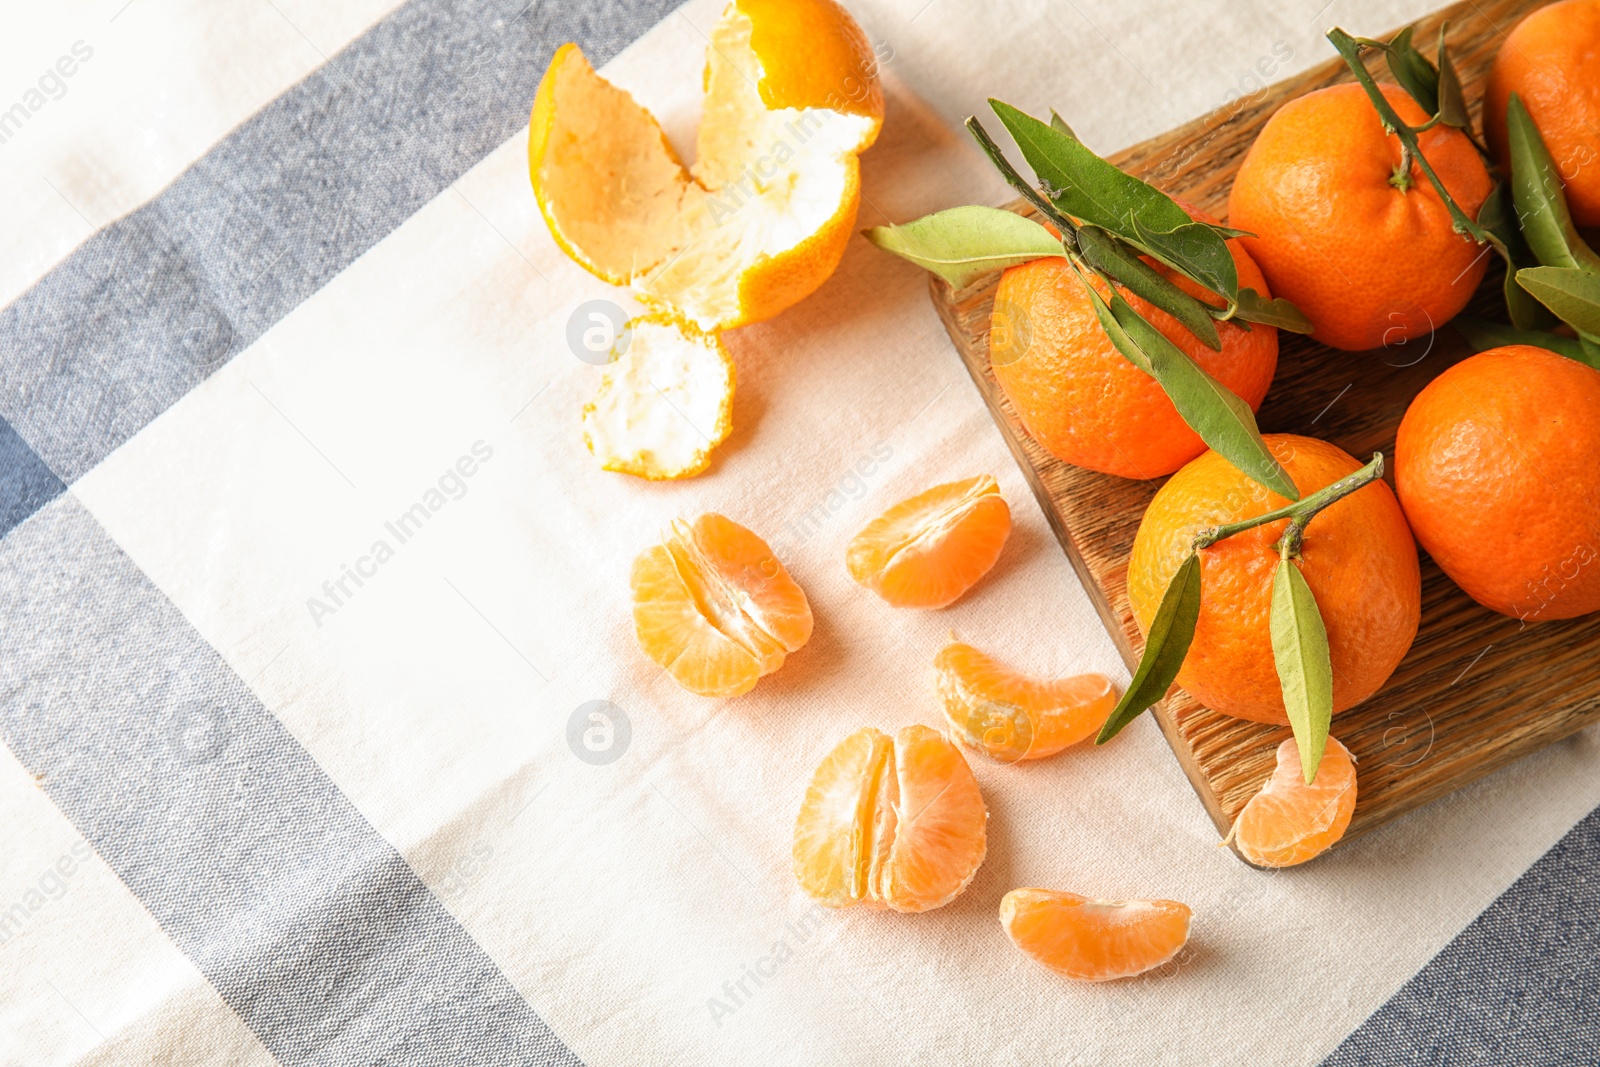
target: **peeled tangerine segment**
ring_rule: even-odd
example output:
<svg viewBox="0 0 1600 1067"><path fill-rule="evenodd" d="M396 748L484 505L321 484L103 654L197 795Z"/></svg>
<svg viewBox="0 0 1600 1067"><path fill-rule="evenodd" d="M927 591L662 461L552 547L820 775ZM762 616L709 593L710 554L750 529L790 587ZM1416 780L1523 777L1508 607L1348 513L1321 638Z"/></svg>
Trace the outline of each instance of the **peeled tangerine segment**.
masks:
<svg viewBox="0 0 1600 1067"><path fill-rule="evenodd" d="M853 230L859 198L859 153L872 143L882 122L883 104L872 47L848 14L832 0L734 0L711 31L704 80L705 96L695 162L686 169L650 113L595 72L574 44L558 49L539 87L530 119L530 174L536 197L555 240L578 264L616 285L630 284L644 301L671 311L706 332L770 318L815 290L835 269Z"/></svg>
<svg viewBox="0 0 1600 1067"><path fill-rule="evenodd" d="M998 558L1011 528L1011 515L993 476L983 475L971 479L939 485L894 505L857 534L847 547L847 567L853 579L895 607L941 608L955 601L991 569Z"/></svg>
<svg viewBox="0 0 1600 1067"><path fill-rule="evenodd" d="M640 648L686 690L703 696L728 697L747 693L761 677L778 669L788 655L807 643L814 621L805 595L759 536L722 515L708 512L690 523L676 519L660 544L652 546L634 560L631 578L635 632Z"/></svg>
<svg viewBox="0 0 1600 1067"><path fill-rule="evenodd" d="M701 472L709 463L713 451L731 432L735 369L719 336L681 329L669 320L650 317L631 320L624 335L628 345L607 364L593 400L582 411L584 442L605 468L655 479L682 478Z"/></svg>
<svg viewBox="0 0 1600 1067"><path fill-rule="evenodd" d="M1264 867L1284 867L1302 863L1324 852L1343 836L1352 817L1357 795L1356 769L1350 753L1337 739L1329 736L1313 785L1305 784L1296 740L1291 735L1277 747L1275 771L1262 790L1249 800L1234 823L1233 836L1237 849L1250 863Z"/></svg>
<svg viewBox="0 0 1600 1067"><path fill-rule="evenodd" d="M972 646L957 642L946 646L935 659L938 693L952 732L963 742L1001 763L1046 758L1098 732L1117 702L1117 692L1105 675L1087 674L1055 679L1042 679L1019 674Z"/></svg>
<svg viewBox="0 0 1600 1067"><path fill-rule="evenodd" d="M858 904L904 912L922 912L949 903L967 886L985 857L987 812L976 781L960 750L938 731L917 724L903 729L894 737L869 727L846 737L819 766L808 789L796 823L793 852L796 880L806 893L828 907L843 907Z"/></svg>
<svg viewBox="0 0 1600 1067"><path fill-rule="evenodd" d="M1192 911L1187 905L1171 900L1097 901L1074 893L1022 887L1006 894L1000 905L1000 921L1007 935L1024 954L1059 974L1078 980L1101 981L1134 976L1174 959L1187 941Z"/></svg>

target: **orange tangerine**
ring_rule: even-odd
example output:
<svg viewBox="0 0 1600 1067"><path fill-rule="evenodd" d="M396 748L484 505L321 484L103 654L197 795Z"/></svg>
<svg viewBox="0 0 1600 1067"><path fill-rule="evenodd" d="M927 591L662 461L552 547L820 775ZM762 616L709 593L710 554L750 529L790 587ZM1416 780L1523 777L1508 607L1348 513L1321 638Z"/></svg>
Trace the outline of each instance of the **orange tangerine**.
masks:
<svg viewBox="0 0 1600 1067"><path fill-rule="evenodd" d="M1263 867L1284 867L1302 863L1324 852L1343 836L1351 819L1357 796L1356 770L1350 752L1330 735L1313 785L1305 785L1297 743L1291 735L1278 746L1274 774L1264 786L1245 806L1234 823L1232 836L1239 851L1250 863Z"/></svg>
<svg viewBox="0 0 1600 1067"><path fill-rule="evenodd" d="M1041 679L1017 673L976 648L960 642L947 645L934 660L938 692L949 725L957 739L1003 763L1045 758L1094 734L1103 725L1117 701L1117 693L1108 678L1097 673L1054 679Z"/></svg>
<svg viewBox="0 0 1600 1067"><path fill-rule="evenodd" d="M1018 888L1006 894L1000 905L1000 923L1014 944L1033 960L1064 976L1091 982L1134 976L1173 959L1187 941L1192 911L1186 904L1168 900L1107 901L1091 899L1078 894L1034 888Z"/></svg>
<svg viewBox="0 0 1600 1067"><path fill-rule="evenodd" d="M728 697L748 692L761 676L779 669L788 654L801 648L810 637L814 619L805 595L758 535L718 513L706 513L690 523L676 519L661 542L645 550L634 561L631 578L635 632L640 648L686 690L703 696Z"/></svg>
<svg viewBox="0 0 1600 1067"><path fill-rule="evenodd" d="M852 578L893 606L939 608L954 602L994 566L1011 528L1011 514L993 476L983 475L962 481L942 484L895 504L856 535L847 547L847 567Z"/></svg>
<svg viewBox="0 0 1600 1067"><path fill-rule="evenodd" d="M818 767L807 791L794 830L793 858L796 881L807 894L830 908L857 905L919 913L951 902L971 880L985 857L987 812L976 781L958 747L932 728L912 724L893 737L869 727L847 736Z"/></svg>

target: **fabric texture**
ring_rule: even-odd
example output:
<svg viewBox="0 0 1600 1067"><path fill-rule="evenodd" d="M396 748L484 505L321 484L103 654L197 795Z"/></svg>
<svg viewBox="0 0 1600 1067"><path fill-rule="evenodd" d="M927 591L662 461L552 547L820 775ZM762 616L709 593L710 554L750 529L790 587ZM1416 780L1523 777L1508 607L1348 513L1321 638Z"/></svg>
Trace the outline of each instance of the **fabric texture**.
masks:
<svg viewBox="0 0 1600 1067"><path fill-rule="evenodd" d="M142 207L81 233L101 178L137 169L137 153L111 152L93 167L37 146L97 144L89 114L147 79L169 94L206 94L256 50L248 37L199 37L193 70L141 70L137 42L202 20L137 1L120 12L30 16L28 64L92 37L95 63L0 149L0 182L39 166L58 211L17 213L0 249L61 248L56 262L0 314L0 808L0 1063L1003 1064L1581 1062L1600 1056L1595 893L1600 737L1591 729L1295 871L1255 872L1224 851L1153 723L1025 768L972 761L990 811L989 859L956 903L922 916L829 912L796 891L787 854L795 811L814 766L849 731L939 722L929 664L952 632L1033 673L1125 672L927 301L924 275L855 239L830 282L789 313L727 336L739 373L733 432L704 476L668 486L601 471L582 445L577 416L601 373L568 344L571 323L593 300L638 309L554 248L527 185L526 111L549 54L569 38L658 116L676 146L692 147L705 51L719 2L408 0L337 49L323 45L322 10L277 3L290 79L220 140L201 144ZM1159 3L966 5L862 0L850 4L881 60L889 107L881 141L862 158L861 226L1009 196L958 125L991 94L1039 113L1056 106L1103 152L1148 136L1327 56L1323 22L1377 35L1423 12L1425 2L1359 0L1294 14L1254 2L1180 21ZM673 517L720 510L768 538L818 616L813 640L745 698L707 702L680 690L634 647L627 601L629 563ZM940 612L891 611L848 580L842 554L854 531L890 504L933 484L985 472L996 475L1016 523L998 567L959 604ZM1197 914L1191 947L1169 966L1132 982L1090 987L1062 981L1015 954L995 922L1000 896L1019 885L1185 900ZM1414 766L1421 732L1449 729L1419 708L1387 756ZM177 108L151 128L197 138Z"/></svg>

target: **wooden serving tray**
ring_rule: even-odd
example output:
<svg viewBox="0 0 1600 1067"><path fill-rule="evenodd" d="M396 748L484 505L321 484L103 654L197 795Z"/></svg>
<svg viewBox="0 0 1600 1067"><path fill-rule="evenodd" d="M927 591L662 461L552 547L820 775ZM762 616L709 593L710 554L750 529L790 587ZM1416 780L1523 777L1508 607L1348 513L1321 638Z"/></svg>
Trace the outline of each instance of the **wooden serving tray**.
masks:
<svg viewBox="0 0 1600 1067"><path fill-rule="evenodd" d="M1358 799L1347 840L1443 795L1600 719L1600 616L1526 625L1478 606L1423 555L1422 620L1416 643L1384 688L1365 703L1335 717L1331 731L1359 760ZM1162 481L1133 481L1076 468L1054 458L1027 435L989 371L988 330L998 272L957 291L932 275L932 301L1131 672L1143 647L1126 595L1127 561L1139 520ZM1344 353L1283 331L1276 379L1257 417L1263 432L1292 432L1327 439L1363 461L1379 449L1392 461L1395 433L1406 407L1428 381L1472 350L1448 327L1402 347L1365 353ZM1110 157L1118 166L1221 218L1236 170L1258 131L1282 103L1311 90L1351 79L1338 56L1309 71ZM1248 722L1212 711L1175 686L1153 714L1215 824L1224 835L1245 803L1272 773L1275 749L1289 729ZM1447 37L1469 101L1477 111L1490 63L1507 30L1541 3L1528 0L1468 0L1421 20L1415 39L1429 53L1441 23L1449 22ZM1503 319L1498 258L1466 313ZM1368 59L1379 80L1391 80L1380 55ZM1010 209L1033 214L1021 200Z"/></svg>

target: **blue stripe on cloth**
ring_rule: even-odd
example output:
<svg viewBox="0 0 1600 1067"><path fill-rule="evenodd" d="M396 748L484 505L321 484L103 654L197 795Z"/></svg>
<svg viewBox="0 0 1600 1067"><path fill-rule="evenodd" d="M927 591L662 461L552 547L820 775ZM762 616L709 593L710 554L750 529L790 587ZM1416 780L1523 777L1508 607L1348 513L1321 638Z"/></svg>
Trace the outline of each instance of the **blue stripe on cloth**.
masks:
<svg viewBox="0 0 1600 1067"><path fill-rule="evenodd" d="M351 1065L579 1064L501 972L271 713L69 493L0 540L0 585L7 599L0 626L0 735L57 805L284 1067Z"/></svg>
<svg viewBox="0 0 1600 1067"><path fill-rule="evenodd" d="M5 421L0 419L0 537L63 491L64 485Z"/></svg>
<svg viewBox="0 0 1600 1067"><path fill-rule="evenodd" d="M668 0L411 0L225 138L153 200L95 235L0 315L0 413L64 483L74 481L525 125L537 83L555 47L575 39L597 64L614 55L677 5Z"/></svg>
<svg viewBox="0 0 1600 1067"><path fill-rule="evenodd" d="M1448 1067L1473 1063L1533 1067L1600 1063L1600 809L1588 815L1387 1002L1354 1031L1324 1063L1324 1067Z"/></svg>

